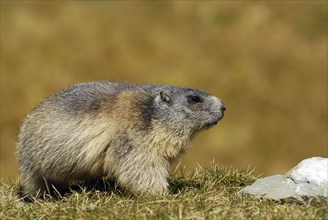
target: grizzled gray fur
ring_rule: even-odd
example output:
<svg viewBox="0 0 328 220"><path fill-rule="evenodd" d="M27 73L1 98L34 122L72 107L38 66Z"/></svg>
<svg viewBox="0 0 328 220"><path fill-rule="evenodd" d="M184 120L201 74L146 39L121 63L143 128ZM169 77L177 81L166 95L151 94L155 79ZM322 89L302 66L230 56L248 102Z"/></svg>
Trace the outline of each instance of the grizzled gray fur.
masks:
<svg viewBox="0 0 328 220"><path fill-rule="evenodd" d="M114 180L122 187L135 194L151 194L156 195L168 193L168 181L170 164L182 153L191 146L191 140L197 132L213 126L222 119L225 108L224 104L217 98L203 91L195 89L169 86L165 85L139 85L126 83L104 82L89 82L72 86L49 97L37 105L35 109L27 115L20 129L17 146L17 151L24 193L33 196L38 197L46 194L51 187L66 188L73 182L101 179Z"/></svg>

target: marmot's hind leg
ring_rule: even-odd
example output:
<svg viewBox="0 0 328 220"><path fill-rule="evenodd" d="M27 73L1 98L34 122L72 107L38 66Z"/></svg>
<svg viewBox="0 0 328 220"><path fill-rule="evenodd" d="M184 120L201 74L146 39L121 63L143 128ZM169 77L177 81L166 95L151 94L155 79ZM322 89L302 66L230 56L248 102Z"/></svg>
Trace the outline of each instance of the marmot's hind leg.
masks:
<svg viewBox="0 0 328 220"><path fill-rule="evenodd" d="M19 193L21 198L27 201L33 201L33 198L39 198L43 196L45 196L47 189L45 182L42 177L35 175L26 175L22 176L22 188L20 193Z"/></svg>
<svg viewBox="0 0 328 220"><path fill-rule="evenodd" d="M24 200L29 201L33 201L33 198L43 198L41 199L50 198L56 198L60 197L66 193L68 192L69 188L68 189L68 184L64 183L56 183L48 180L37 175L31 175L23 178L23 187L20 193L20 197Z"/></svg>

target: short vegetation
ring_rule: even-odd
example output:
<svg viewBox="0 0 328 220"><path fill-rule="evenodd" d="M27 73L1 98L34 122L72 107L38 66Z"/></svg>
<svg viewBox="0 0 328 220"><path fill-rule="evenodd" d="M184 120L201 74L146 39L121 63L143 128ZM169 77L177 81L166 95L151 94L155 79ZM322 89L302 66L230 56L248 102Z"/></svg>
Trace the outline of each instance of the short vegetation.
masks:
<svg viewBox="0 0 328 220"><path fill-rule="evenodd" d="M119 189L113 185L106 184L105 187L100 187L93 189L83 186L71 191L71 193L56 200L51 199L41 200L38 199L31 203L26 203L19 200L17 196L20 186L19 179L10 183L2 180L0 184L0 219L317 219L327 219L328 214L328 203L302 205L289 203L278 203L271 201L267 201L259 200L241 195L238 193L244 186L252 184L256 179L251 170L226 168L222 168L213 163L209 168L198 168L192 172L188 172L179 165L174 171L171 180L171 195L157 197L141 196L134 196L123 190Z"/></svg>

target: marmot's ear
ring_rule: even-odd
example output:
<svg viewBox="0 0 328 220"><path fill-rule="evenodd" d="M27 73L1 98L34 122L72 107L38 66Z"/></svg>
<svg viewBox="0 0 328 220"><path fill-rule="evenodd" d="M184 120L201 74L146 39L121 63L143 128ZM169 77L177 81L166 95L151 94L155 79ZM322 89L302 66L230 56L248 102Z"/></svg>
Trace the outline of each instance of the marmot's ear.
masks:
<svg viewBox="0 0 328 220"><path fill-rule="evenodd" d="M161 90L160 95L161 100L167 103L170 103L171 102L171 98L168 92L164 91L162 91Z"/></svg>

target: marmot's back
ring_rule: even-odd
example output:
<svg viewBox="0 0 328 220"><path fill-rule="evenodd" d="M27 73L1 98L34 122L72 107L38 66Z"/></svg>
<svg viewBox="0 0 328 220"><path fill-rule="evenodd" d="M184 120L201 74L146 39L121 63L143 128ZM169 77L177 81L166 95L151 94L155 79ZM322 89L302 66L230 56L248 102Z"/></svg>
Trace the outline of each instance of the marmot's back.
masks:
<svg viewBox="0 0 328 220"><path fill-rule="evenodd" d="M213 126L223 117L224 105L219 99L203 91L194 89L161 85L140 85L125 83L103 82L89 82L75 85L53 95L41 102L25 119L21 127L17 145L18 158L25 192L32 195L44 194L47 190L47 185L53 185L58 188L66 188L71 181L103 178L116 180L121 186L129 189L134 193L144 193L159 194L167 191L167 180L169 169L169 163L185 150L191 144L191 139L197 131Z"/></svg>

